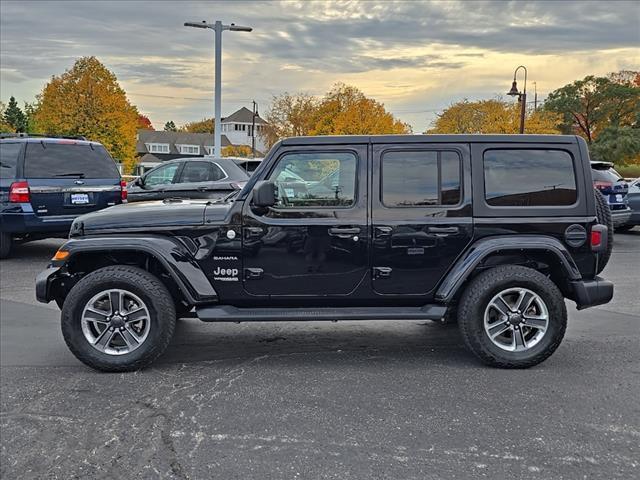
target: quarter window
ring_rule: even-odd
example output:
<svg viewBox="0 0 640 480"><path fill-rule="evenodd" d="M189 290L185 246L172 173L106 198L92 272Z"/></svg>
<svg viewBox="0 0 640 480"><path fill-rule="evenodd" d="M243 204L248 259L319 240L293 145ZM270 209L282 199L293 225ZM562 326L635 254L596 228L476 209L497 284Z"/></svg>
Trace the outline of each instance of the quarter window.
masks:
<svg viewBox="0 0 640 480"><path fill-rule="evenodd" d="M382 203L388 207L418 207L442 205L457 205L461 198L461 190L460 157L456 151L390 151L385 153L382 158Z"/></svg>
<svg viewBox="0 0 640 480"><path fill-rule="evenodd" d="M484 171L485 193L486 202L492 206L516 206L520 207L537 206L554 206L573 205L577 199L576 183L572 157L568 152L561 150L523 149L509 149L507 150L487 150L484 154Z"/></svg>
<svg viewBox="0 0 640 480"><path fill-rule="evenodd" d="M353 205L355 200L356 170L356 156L352 153L290 153L283 156L270 176L270 180L274 181L277 187L278 195L278 201L277 206L283 208L320 207L348 207Z"/></svg>
<svg viewBox="0 0 640 480"><path fill-rule="evenodd" d="M16 168L20 151L21 151L22 143L6 143L0 143L0 178L14 178L16 174Z"/></svg>

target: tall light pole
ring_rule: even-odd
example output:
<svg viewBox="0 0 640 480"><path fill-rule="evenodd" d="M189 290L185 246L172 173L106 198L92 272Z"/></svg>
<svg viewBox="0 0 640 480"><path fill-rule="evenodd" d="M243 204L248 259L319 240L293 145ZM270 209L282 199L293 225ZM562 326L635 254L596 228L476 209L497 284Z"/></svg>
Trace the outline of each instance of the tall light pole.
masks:
<svg viewBox="0 0 640 480"><path fill-rule="evenodd" d="M514 72L514 76L511 89L507 94L511 96L518 96L518 100L521 104L520 121L520 134L524 134L524 130L526 107L526 92L527 70L525 66L521 65L522 66L518 66ZM520 69L524 69L524 88L522 93L518 91L517 83L516 78L517 73Z"/></svg>
<svg viewBox="0 0 640 480"><path fill-rule="evenodd" d="M238 26L234 24L225 25L220 21L215 21L215 23L208 23L204 20L201 22L185 22L184 26L197 28L212 29L215 33L215 91L214 95L215 99L214 115L215 119L214 128L214 158L221 158L221 73L222 32L226 30L234 31L251 32L252 27Z"/></svg>

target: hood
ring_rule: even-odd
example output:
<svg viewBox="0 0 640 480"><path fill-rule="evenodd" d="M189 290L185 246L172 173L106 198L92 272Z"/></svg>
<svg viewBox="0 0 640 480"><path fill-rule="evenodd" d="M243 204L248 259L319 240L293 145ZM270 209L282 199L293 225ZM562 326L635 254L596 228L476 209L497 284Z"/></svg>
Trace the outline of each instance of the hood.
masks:
<svg viewBox="0 0 640 480"><path fill-rule="evenodd" d="M99 211L78 217L72 225L70 236L75 236L105 230L111 231L116 230L144 230L148 231L157 228L198 226L204 224L205 210L211 209L213 220L223 219L230 208L232 202L212 204L205 200L166 200L162 201L136 202L118 205ZM207 220L212 219L208 211Z"/></svg>

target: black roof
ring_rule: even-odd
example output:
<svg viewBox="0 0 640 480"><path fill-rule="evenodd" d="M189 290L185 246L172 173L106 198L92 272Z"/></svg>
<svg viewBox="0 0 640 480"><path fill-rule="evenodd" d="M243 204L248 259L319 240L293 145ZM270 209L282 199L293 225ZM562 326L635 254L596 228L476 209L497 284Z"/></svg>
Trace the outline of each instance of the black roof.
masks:
<svg viewBox="0 0 640 480"><path fill-rule="evenodd" d="M449 134L445 135L358 135L324 136L290 137L282 140L283 145L343 144L391 143L517 143L537 143L570 144L576 143L578 137L571 135L524 135L516 134L512 135L502 134Z"/></svg>

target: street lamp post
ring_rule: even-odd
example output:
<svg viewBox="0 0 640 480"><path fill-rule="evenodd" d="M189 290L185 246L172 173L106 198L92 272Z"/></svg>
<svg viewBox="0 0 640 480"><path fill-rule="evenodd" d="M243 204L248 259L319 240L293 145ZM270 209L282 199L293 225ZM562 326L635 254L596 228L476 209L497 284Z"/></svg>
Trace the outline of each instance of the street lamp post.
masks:
<svg viewBox="0 0 640 480"><path fill-rule="evenodd" d="M513 96L517 96L518 100L521 104L520 121L520 134L524 134L524 129L526 109L526 90L527 74L527 70L525 66L521 65L522 66L518 66L514 72L514 77L511 89L506 95ZM517 83L516 78L517 73L520 69L524 69L524 88L522 93L518 91Z"/></svg>
<svg viewBox="0 0 640 480"><path fill-rule="evenodd" d="M215 121L214 126L214 158L221 158L221 73L222 32L226 30L235 31L252 32L252 27L238 26L234 24L225 25L220 21L216 21L212 24L202 20L202 22L185 22L184 26L197 28L212 29L215 33L215 90L214 95L215 99L214 114Z"/></svg>

